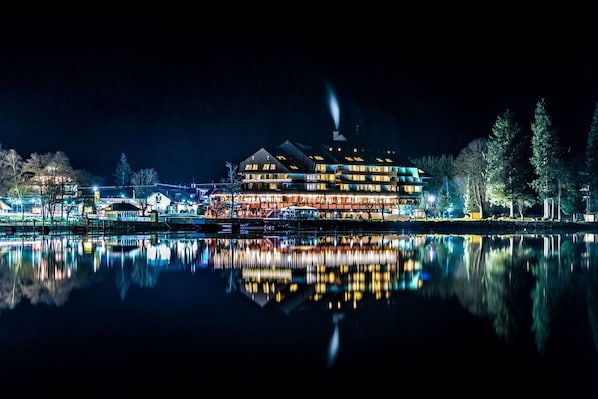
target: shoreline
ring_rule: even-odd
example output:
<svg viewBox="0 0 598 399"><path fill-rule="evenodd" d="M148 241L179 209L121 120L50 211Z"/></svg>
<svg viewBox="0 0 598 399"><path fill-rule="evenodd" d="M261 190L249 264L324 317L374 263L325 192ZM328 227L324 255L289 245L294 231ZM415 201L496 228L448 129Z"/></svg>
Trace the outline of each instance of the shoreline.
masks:
<svg viewBox="0 0 598 399"><path fill-rule="evenodd" d="M274 230L287 226L289 230L300 231L353 231L388 232L423 233L464 234L468 233L493 234L527 233L574 232L598 232L598 223L592 222L548 221L495 220L453 220L449 219L429 220L387 221L370 221L332 220L294 221L290 222L277 221Z"/></svg>
<svg viewBox="0 0 598 399"><path fill-rule="evenodd" d="M537 221L508 219L488 220L442 219L423 219L399 221L372 221L340 219L289 220L241 219L219 218L221 219L202 219L201 223L174 223L139 221L104 221L92 223L81 222L68 224L48 223L42 225L35 223L2 223L0 227L5 235L28 234L50 235L63 234L83 235L114 234L120 235L129 234L175 233L194 232L200 233L239 234L323 233L348 232L377 232L463 234L564 233L584 232L589 233L598 233L598 222L572 221Z"/></svg>

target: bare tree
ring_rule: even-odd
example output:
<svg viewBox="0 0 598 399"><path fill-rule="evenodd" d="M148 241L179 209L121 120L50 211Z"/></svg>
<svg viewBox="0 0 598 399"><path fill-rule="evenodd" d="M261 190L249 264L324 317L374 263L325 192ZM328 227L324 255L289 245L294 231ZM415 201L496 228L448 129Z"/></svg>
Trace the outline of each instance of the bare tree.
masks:
<svg viewBox="0 0 598 399"><path fill-rule="evenodd" d="M76 194L76 183L73 178L74 170L71 165L68 157L63 151L58 151L51 155L50 162L47 169L50 176L52 176L52 182L53 193L51 197L51 216L53 215L57 208L59 208L62 218L65 218L65 203L69 198L73 198Z"/></svg>
<svg viewBox="0 0 598 399"><path fill-rule="evenodd" d="M224 192L230 195L230 219L234 218L235 199L236 195L240 193L242 189L242 185L241 176L238 170L238 166L230 162L226 162L225 165L228 169L227 173L227 177L222 179L223 187Z"/></svg>
<svg viewBox="0 0 598 399"><path fill-rule="evenodd" d="M73 177L74 172L69 159L64 152L58 151L54 153L48 153L41 155L33 153L23 166L23 177L28 179L27 182L32 192L38 193L41 201L42 218L47 212L52 220L58 208L63 213L64 201L76 197L77 185Z"/></svg>
<svg viewBox="0 0 598 399"><path fill-rule="evenodd" d="M155 184L159 182L158 173L152 168L148 168L146 169L142 169L136 172L132 173L131 178L131 182L134 187L136 197L137 197L142 208L142 215L145 216L148 204L147 203L147 198L155 188Z"/></svg>
<svg viewBox="0 0 598 399"><path fill-rule="evenodd" d="M462 192L465 200L465 207L467 212L471 212L476 211L480 213L480 217L485 217L487 208L486 193L486 170L487 162L486 158L487 152L487 139L483 138L477 138L470 142L465 148L461 150L455 161L455 170L458 177L456 180L461 192Z"/></svg>

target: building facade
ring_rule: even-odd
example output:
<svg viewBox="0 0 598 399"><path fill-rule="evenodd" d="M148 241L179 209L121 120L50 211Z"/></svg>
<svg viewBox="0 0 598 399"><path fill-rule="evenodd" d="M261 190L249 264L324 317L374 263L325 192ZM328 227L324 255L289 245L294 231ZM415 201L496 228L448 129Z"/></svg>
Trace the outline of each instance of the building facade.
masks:
<svg viewBox="0 0 598 399"><path fill-rule="evenodd" d="M332 142L325 144L305 144L287 140L272 150L261 148L239 164L239 170L242 186L242 190L233 197L224 190L215 190L211 196L207 217L229 217L231 201L234 201L234 216L241 218L266 218L283 208L294 206L307 206L317 208L321 218L385 219L389 220L421 216L424 193L427 177L425 172L410 163L399 161L395 150L377 149L352 144L341 135L334 131Z"/></svg>

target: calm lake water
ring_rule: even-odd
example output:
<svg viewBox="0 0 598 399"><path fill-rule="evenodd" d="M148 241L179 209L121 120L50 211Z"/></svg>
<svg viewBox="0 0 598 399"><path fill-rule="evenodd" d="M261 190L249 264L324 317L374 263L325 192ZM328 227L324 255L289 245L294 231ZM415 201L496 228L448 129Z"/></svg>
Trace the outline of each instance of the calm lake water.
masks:
<svg viewBox="0 0 598 399"><path fill-rule="evenodd" d="M225 394L230 384L288 384L295 393L316 382L340 393L369 388L375 397L387 392L424 394L434 393L476 396L500 393L529 396L562 394L574 398L598 398L598 234L511 235L507 236L396 234L246 237L149 235L96 237L3 237L0 241L0 375L3 393L76 393L183 392L211 383L221 384Z"/></svg>

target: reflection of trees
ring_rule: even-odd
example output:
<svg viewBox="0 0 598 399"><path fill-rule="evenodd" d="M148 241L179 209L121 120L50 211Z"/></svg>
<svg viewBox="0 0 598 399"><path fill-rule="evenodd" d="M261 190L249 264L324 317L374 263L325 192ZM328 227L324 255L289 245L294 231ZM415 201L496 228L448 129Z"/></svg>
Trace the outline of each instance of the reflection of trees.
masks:
<svg viewBox="0 0 598 399"><path fill-rule="evenodd" d="M9 265L5 256L2 256L0 264L0 310L5 309L13 309L21 300L23 293L21 289L22 284L21 279L22 262L20 261L13 265Z"/></svg>
<svg viewBox="0 0 598 399"><path fill-rule="evenodd" d="M51 239L39 241L39 252L35 252L29 244L10 248L10 257L6 254L0 258L0 308L14 308L23 298L27 298L32 304L45 304L61 306L66 302L72 290L87 285L91 280L91 276L86 268L77 267L78 262L83 262L84 258L77 259L69 245L69 241ZM34 252L40 256L33 256Z"/></svg>
<svg viewBox="0 0 598 399"><path fill-rule="evenodd" d="M486 255L486 265L484 277L486 290L486 301L488 312L492 318L495 331L498 336L508 340L526 323L527 305L526 307L529 284L528 272L524 266L533 261L534 253L526 244L522 235L493 240L493 246Z"/></svg>
<svg viewBox="0 0 598 399"><path fill-rule="evenodd" d="M70 294L73 289L85 287L97 278L98 276L91 272L91 268L85 266L89 264L83 262L91 260L77 255L78 240L73 241L61 238L42 240L39 264L32 269L36 274L32 279L34 283L31 292L27 295L30 299L32 303L43 303L61 306L66 302Z"/></svg>
<svg viewBox="0 0 598 399"><path fill-rule="evenodd" d="M596 350L598 353L598 268L594 267L589 271L588 279L586 300L589 321L592 332L593 339ZM595 265L597 263L591 262ZM594 259L596 262L598 260Z"/></svg>
<svg viewBox="0 0 598 399"><path fill-rule="evenodd" d="M422 287L422 292L428 294L441 297L457 297L460 303L473 314L482 315L487 313L487 305L485 301L485 259L484 254L487 239L480 236L452 236L426 241L427 248L423 256L423 263L430 276L429 282Z"/></svg>
<svg viewBox="0 0 598 399"><path fill-rule="evenodd" d="M441 297L448 297L454 295L454 287L455 279L462 275L462 271L464 266L463 260L464 248L466 244L466 240L464 236L434 236L426 238L424 245L424 249L421 253L421 262L423 267L430 276L430 281L429 286L423 286L423 293Z"/></svg>
<svg viewBox="0 0 598 399"><path fill-rule="evenodd" d="M240 278L240 269L236 269L230 268L232 269L224 269L221 273L222 278L226 280L227 286L225 290L227 294L239 291L238 281Z"/></svg>
<svg viewBox="0 0 598 399"><path fill-rule="evenodd" d="M121 300L124 300L127 292L131 285L131 275L128 269L123 265L121 265L120 269L115 271L116 285L117 289L118 289Z"/></svg>
<svg viewBox="0 0 598 399"><path fill-rule="evenodd" d="M523 326L528 324L527 306L523 305L529 302L530 277L525 265L534 259L534 251L525 244L523 236L504 237L498 236L463 236L458 239L454 235L451 239L447 238L428 240L426 244L429 248L424 253L424 263L431 277L426 285L422 288L422 292L442 297L456 296L464 307L476 315L489 315L492 319L496 334L507 339Z"/></svg>
<svg viewBox="0 0 598 399"><path fill-rule="evenodd" d="M595 243L598 235L592 234L585 235L584 243L582 247L580 256L582 268L586 270L587 274L586 281L586 299L588 319L592 332L593 339L596 350L598 353L598 252Z"/></svg>
<svg viewBox="0 0 598 399"><path fill-rule="evenodd" d="M128 290L133 283L141 287L152 288L157 284L160 271L159 272L159 267L147 264L147 248L143 246L138 256L132 257L122 257L121 262L115 271L116 285L120 294L121 300L125 299Z"/></svg>
<svg viewBox="0 0 598 399"><path fill-rule="evenodd" d="M424 295L445 298L456 298L472 314L489 317L498 336L510 342L522 331L534 334L538 351L543 351L550 336L553 323L560 317L570 317L571 296L584 293L587 315L598 351L598 255L595 240L584 241L577 235L463 236L430 235L395 239L386 242L375 234L359 239L336 237L333 243L325 237L306 237L280 242L271 239L200 239L198 256L191 256L188 250L175 251L175 264L182 260L187 264L196 257L198 264L218 264L226 284L226 292L261 295L279 301L285 312L300 308L304 302L342 298L350 305L357 295L362 299L389 300L395 291L411 289ZM99 270L98 252L78 253L68 240L43 239L33 244L12 245L0 248L0 310L14 308L24 297L35 303L61 305L65 303L71 291L103 277ZM122 300L133 283L141 287L153 287L157 285L162 263L152 263L151 247L135 247L128 252L111 250L105 258L105 266L113 272ZM250 270L260 271L259 285ZM413 275L418 284L410 284L407 275ZM312 265L330 266L321 272ZM251 283L251 290L247 289L246 280Z"/></svg>
<svg viewBox="0 0 598 399"><path fill-rule="evenodd" d="M132 266L132 270L131 277L132 281L141 287L152 288L157 284L159 273L159 268L157 267L150 266L142 259L137 259Z"/></svg>
<svg viewBox="0 0 598 399"><path fill-rule="evenodd" d="M478 236L469 236L465 244L463 260L463 266L461 269L460 277L457 281L456 290L457 295L461 304L473 314L480 315L486 313L486 308L483 297L484 291L483 283L484 262L483 251L484 247L482 237Z"/></svg>
<svg viewBox="0 0 598 399"><path fill-rule="evenodd" d="M532 313L533 320L532 326L538 351L542 353L550 335L552 322L560 316L561 308L567 303L562 299L569 293L574 294L576 290L572 286L574 274L571 266L581 264L582 247L580 243L571 241L572 237L567 237L565 242L560 235L543 237L543 254L532 268L532 272L536 280L536 284L531 294L533 302Z"/></svg>

